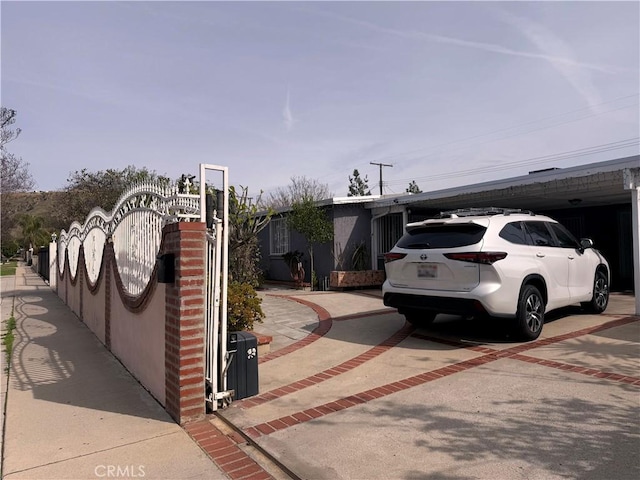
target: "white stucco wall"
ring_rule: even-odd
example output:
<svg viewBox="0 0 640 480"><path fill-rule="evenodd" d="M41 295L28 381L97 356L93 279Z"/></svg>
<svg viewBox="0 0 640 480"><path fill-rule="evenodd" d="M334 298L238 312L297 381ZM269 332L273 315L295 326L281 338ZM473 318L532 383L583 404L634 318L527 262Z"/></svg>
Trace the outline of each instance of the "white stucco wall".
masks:
<svg viewBox="0 0 640 480"><path fill-rule="evenodd" d="M110 299L111 309L110 323L111 327L111 350L134 376L142 383L163 406L165 405L165 284L158 284L144 311L140 313L133 313L126 309L123 304L114 282L112 286Z"/></svg>
<svg viewBox="0 0 640 480"><path fill-rule="evenodd" d="M87 326L97 337L104 345L105 341L105 287L106 283L104 278L102 278L96 291L92 293L89 288L88 282L84 283L82 319Z"/></svg>

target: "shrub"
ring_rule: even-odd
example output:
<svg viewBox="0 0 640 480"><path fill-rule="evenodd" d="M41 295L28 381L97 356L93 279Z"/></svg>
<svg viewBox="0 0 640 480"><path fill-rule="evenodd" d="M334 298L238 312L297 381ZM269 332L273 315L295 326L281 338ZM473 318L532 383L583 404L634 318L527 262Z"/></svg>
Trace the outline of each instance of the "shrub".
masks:
<svg viewBox="0 0 640 480"><path fill-rule="evenodd" d="M253 330L253 326L256 321L261 323L264 316L261 306L262 299L259 298L253 286L247 283L230 282L228 286L227 296L228 308L227 313L228 327L228 331Z"/></svg>

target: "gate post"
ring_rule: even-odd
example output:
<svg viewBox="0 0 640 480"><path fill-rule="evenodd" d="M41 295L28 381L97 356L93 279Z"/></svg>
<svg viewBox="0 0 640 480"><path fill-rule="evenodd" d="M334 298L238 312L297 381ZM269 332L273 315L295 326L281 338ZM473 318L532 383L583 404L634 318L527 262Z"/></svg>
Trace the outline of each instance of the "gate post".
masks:
<svg viewBox="0 0 640 480"><path fill-rule="evenodd" d="M55 232L52 236L52 241L49 245L49 263L48 267L49 277L49 285L51 289L57 292L57 281L59 273L57 259L58 245L56 242L56 236Z"/></svg>
<svg viewBox="0 0 640 480"><path fill-rule="evenodd" d="M205 331L204 326L206 224L197 222L177 222L165 226L163 230L164 244L163 253L175 255L175 277L173 282L166 284L165 342L165 374L166 410L176 422L182 425L205 417Z"/></svg>

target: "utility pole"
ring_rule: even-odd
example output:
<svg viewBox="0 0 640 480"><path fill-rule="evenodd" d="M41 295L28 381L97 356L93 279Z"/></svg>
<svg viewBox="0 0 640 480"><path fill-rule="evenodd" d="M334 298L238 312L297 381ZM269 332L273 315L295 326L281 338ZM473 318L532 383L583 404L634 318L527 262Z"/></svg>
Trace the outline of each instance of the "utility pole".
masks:
<svg viewBox="0 0 640 480"><path fill-rule="evenodd" d="M385 167L393 167L393 165L380 163L370 162L370 164L374 165L378 165L379 167L380 174L379 175L379 183L380 195L384 194L383 193L383 187L382 172L382 168Z"/></svg>

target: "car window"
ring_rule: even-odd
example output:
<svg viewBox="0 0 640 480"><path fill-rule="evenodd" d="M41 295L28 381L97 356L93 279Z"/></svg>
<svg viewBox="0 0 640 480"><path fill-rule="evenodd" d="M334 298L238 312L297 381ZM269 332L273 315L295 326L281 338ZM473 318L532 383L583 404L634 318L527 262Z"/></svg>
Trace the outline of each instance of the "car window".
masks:
<svg viewBox="0 0 640 480"><path fill-rule="evenodd" d="M544 222L540 221L527 221L525 223L527 231L531 238L533 245L538 246L556 246L556 243L551 233Z"/></svg>
<svg viewBox="0 0 640 480"><path fill-rule="evenodd" d="M512 222L505 225L499 234L500 237L510 242L515 244L526 245L530 242L527 241L526 235L521 222Z"/></svg>
<svg viewBox="0 0 640 480"><path fill-rule="evenodd" d="M570 232L565 228L561 225L556 223L548 223L549 227L551 228L557 239L560 247L565 248L573 248L575 249L580 248L580 244Z"/></svg>
<svg viewBox="0 0 640 480"><path fill-rule="evenodd" d="M478 243L482 238L486 230L485 227L475 224L469 224L447 225L437 224L439 225L427 225L414 228L404 234L397 243L398 247L409 249L451 248L472 245Z"/></svg>

